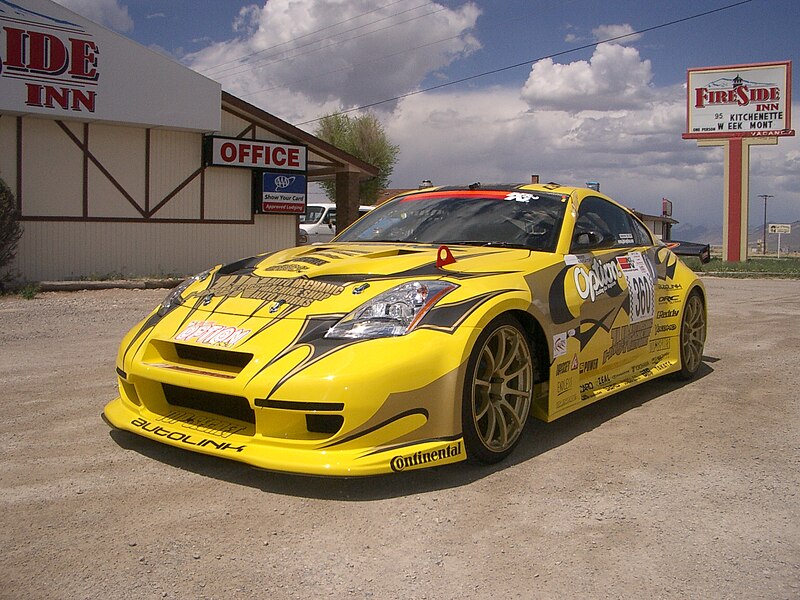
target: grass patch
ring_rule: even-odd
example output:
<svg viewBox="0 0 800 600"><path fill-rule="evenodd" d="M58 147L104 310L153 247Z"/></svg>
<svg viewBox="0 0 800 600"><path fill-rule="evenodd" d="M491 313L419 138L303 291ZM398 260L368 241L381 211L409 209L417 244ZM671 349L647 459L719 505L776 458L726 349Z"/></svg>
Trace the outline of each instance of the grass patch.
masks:
<svg viewBox="0 0 800 600"><path fill-rule="evenodd" d="M705 273L729 277L767 277L800 278L800 258L795 257L777 258L750 258L743 262L726 262L718 258L713 258L709 263L703 264L697 258L689 257L683 260L694 272Z"/></svg>
<svg viewBox="0 0 800 600"><path fill-rule="evenodd" d="M25 299L30 300L34 299L40 290L39 285L35 284L26 284L18 289L17 292L18 295Z"/></svg>

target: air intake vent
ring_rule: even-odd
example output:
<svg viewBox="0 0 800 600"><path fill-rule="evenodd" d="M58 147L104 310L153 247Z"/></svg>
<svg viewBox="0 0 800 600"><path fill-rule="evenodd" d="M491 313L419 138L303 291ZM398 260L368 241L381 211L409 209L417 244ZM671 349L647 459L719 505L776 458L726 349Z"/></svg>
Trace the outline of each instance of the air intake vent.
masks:
<svg viewBox="0 0 800 600"><path fill-rule="evenodd" d="M253 358L253 354L240 352L182 344L175 344L174 346L178 357L183 360L194 361L210 365L221 365L235 368L239 370L243 369Z"/></svg>
<svg viewBox="0 0 800 600"><path fill-rule="evenodd" d="M181 387L164 383L162 386L166 401L173 406L197 410L254 424L255 420L255 415L246 398L235 396Z"/></svg>

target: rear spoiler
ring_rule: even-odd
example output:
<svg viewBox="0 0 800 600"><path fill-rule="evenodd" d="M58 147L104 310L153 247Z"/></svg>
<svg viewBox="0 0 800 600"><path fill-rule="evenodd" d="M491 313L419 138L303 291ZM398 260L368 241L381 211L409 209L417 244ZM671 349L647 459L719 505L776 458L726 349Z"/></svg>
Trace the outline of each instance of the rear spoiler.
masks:
<svg viewBox="0 0 800 600"><path fill-rule="evenodd" d="M702 263L708 263L711 257L709 244L704 244L700 243L671 240L663 243L675 254L681 256L687 256L698 257Z"/></svg>

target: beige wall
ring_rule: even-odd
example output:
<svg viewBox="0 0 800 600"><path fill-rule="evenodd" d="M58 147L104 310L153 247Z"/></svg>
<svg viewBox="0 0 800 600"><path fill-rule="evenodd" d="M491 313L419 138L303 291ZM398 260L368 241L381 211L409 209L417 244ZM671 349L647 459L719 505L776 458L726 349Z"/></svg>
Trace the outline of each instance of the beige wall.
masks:
<svg viewBox="0 0 800 600"><path fill-rule="evenodd" d="M149 132L144 128L101 124L63 121L71 136L52 119L24 117L22 121L22 215L46 220L23 220L24 232L14 266L26 281L99 277L120 273L127 276L188 275L222 262L228 262L254 254L294 246L297 226L294 215L256 215L252 223L168 222L164 220L197 221L251 221L251 170L210 166L202 172L202 134L153 128ZM0 119L0 174L16 193L17 117L5 114ZM249 126L248 122L223 111L221 135L237 136ZM94 221L77 219L144 219L148 222ZM85 159L82 146L87 135L91 159ZM263 130L258 130L262 139L270 139Z"/></svg>
<svg viewBox="0 0 800 600"><path fill-rule="evenodd" d="M50 222L32 221L24 223L25 232L19 247L16 268L32 281L51 280L138 275L142 276L189 275L221 263L225 263L270 250L295 245L295 216L264 215L255 217L255 225L146 223Z"/></svg>

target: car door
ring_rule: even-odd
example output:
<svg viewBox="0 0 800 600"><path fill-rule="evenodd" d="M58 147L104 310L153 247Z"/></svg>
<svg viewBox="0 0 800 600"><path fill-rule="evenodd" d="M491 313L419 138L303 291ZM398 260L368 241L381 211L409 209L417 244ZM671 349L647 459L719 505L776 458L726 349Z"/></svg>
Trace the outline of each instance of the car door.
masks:
<svg viewBox="0 0 800 600"><path fill-rule="evenodd" d="M577 214L571 249L578 262L574 275L577 292L581 299L579 335L581 342L578 364L581 398L588 399L599 392L623 382L631 376L644 352L639 350L648 344L652 329L655 301L655 271L651 249L641 232L635 229L632 217L620 207L600 197L591 196L583 199Z"/></svg>

